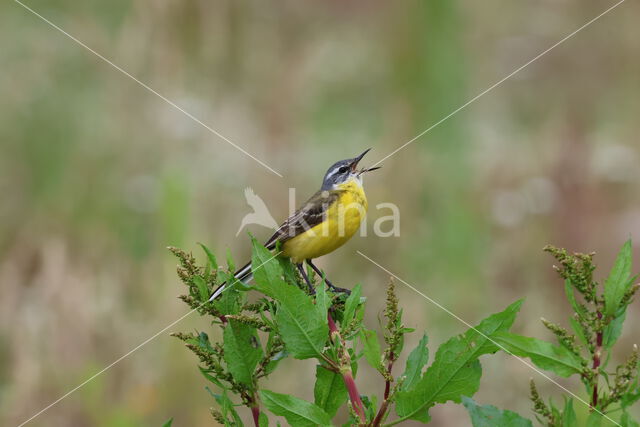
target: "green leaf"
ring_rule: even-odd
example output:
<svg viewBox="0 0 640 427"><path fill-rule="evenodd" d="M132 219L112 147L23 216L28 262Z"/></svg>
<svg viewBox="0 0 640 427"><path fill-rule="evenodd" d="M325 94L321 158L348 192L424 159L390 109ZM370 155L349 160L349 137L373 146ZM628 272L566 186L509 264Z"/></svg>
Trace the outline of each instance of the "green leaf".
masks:
<svg viewBox="0 0 640 427"><path fill-rule="evenodd" d="M575 297L574 288L570 280L571 279L566 279L564 284L565 288L565 292L566 296L572 307L574 311L582 317L588 313L584 306L578 303Z"/></svg>
<svg viewBox="0 0 640 427"><path fill-rule="evenodd" d="M331 425L331 418L325 411L318 406L310 402L289 395L277 393L262 389L259 393L262 401L267 409L279 416L284 416L292 427L310 427L319 425L324 426Z"/></svg>
<svg viewBox="0 0 640 427"><path fill-rule="evenodd" d="M226 258L228 269L228 270L232 272L235 271L235 264L234 264L231 252L229 248L227 248L226 253Z"/></svg>
<svg viewBox="0 0 640 427"><path fill-rule="evenodd" d="M532 427L532 422L516 413L508 410L501 410L491 405L478 405L475 401L468 397L462 397L462 402L470 416L473 427Z"/></svg>
<svg viewBox="0 0 640 427"><path fill-rule="evenodd" d="M548 342L540 340L535 338L522 336L505 332L499 332L494 337L495 341L501 345L509 352L517 356L524 357L529 357L534 364L542 369L553 371L558 375L563 377L567 377L581 372L583 368L581 359L570 351L564 347L554 345Z"/></svg>
<svg viewBox="0 0 640 427"><path fill-rule="evenodd" d="M341 376L340 375L317 364L316 369L316 380L314 388L314 396L315 404L327 412L330 417L334 417L337 411L347 400L348 396L348 392Z"/></svg>
<svg viewBox="0 0 640 427"><path fill-rule="evenodd" d="M621 334L623 326L626 316L626 310L621 308L622 313L617 315L603 330L603 345L606 350L611 349Z"/></svg>
<svg viewBox="0 0 640 427"><path fill-rule="evenodd" d="M259 416L259 427L268 427L269 423L267 415L263 412L261 412Z"/></svg>
<svg viewBox="0 0 640 427"><path fill-rule="evenodd" d="M201 247L207 256L209 265L212 270L217 270L218 266L217 261L215 255L211 252L209 248L202 243L198 243Z"/></svg>
<svg viewBox="0 0 640 427"><path fill-rule="evenodd" d="M327 312L329 307L331 303L330 299L326 291L326 286L322 283L316 287L316 304L318 308L323 312Z"/></svg>
<svg viewBox="0 0 640 427"><path fill-rule="evenodd" d="M163 424L163 427L171 427L173 422L173 417L172 417Z"/></svg>
<svg viewBox="0 0 640 427"><path fill-rule="evenodd" d="M212 303L217 310L223 314L239 314L241 307L241 302L243 298L243 294L238 289L241 282L234 279L232 274L221 271L218 274L219 283L225 282L227 283L226 287L217 299L215 299Z"/></svg>
<svg viewBox="0 0 640 427"><path fill-rule="evenodd" d="M198 276L193 276L192 279L194 283L198 289L199 296L201 301L207 301L209 298L209 293L207 285L205 281L202 277Z"/></svg>
<svg viewBox="0 0 640 427"><path fill-rule="evenodd" d="M583 345L588 346L589 342L580 323L572 316L570 316L569 319L570 324L575 334Z"/></svg>
<svg viewBox="0 0 640 427"><path fill-rule="evenodd" d="M383 372L384 368L382 361L382 355L380 346L378 338L376 332L372 330L362 329L360 335L361 340L363 344L363 349L364 355L368 363L378 371Z"/></svg>
<svg viewBox="0 0 640 427"><path fill-rule="evenodd" d="M345 303L344 313L343 314L342 327L346 327L350 324L354 317L356 309L360 302L361 292L361 285L359 284L352 289L351 293L347 299Z"/></svg>
<svg viewBox="0 0 640 427"><path fill-rule="evenodd" d="M566 400L564 409L562 413L562 427L573 427L577 425L577 421L576 414L573 407L573 397Z"/></svg>
<svg viewBox="0 0 640 427"><path fill-rule="evenodd" d="M600 427L602 424L603 416L598 412L594 412L596 411L590 413L587 419L586 423L586 427Z"/></svg>
<svg viewBox="0 0 640 427"><path fill-rule="evenodd" d="M221 413L225 419L228 419L228 415L232 416L234 423L225 423L225 425L232 425L241 426L243 425L242 421L234 407L233 402L229 398L225 389L221 395L213 395L220 406L221 410Z"/></svg>
<svg viewBox="0 0 640 427"><path fill-rule="evenodd" d="M403 419L412 419L424 422L429 422L428 410L437 403L443 403L449 400L459 403L462 396L471 396L478 390L481 373L481 369L478 357L484 354L496 352L498 347L489 340L498 332L508 330L514 322L515 317L521 306L523 300L519 300L509 306L503 311L492 315L485 319L475 328L469 329L465 333L452 338L440 346L436 353L434 361L422 377L412 388L399 391L396 396L396 412Z"/></svg>
<svg viewBox="0 0 640 427"><path fill-rule="evenodd" d="M282 278L283 273L281 265L271 253L254 239L253 248L252 264L254 268L254 277L257 289L273 298L279 303L275 318L276 325L289 354L298 359L304 359L314 357L320 357L328 336L327 315L328 302L324 302L323 295L321 304L314 304L313 299L297 287L287 284Z"/></svg>
<svg viewBox="0 0 640 427"><path fill-rule="evenodd" d="M428 341L428 337L425 333L417 346L411 352L408 357L405 370L402 376L405 378L401 388L403 390L407 390L413 387L416 382L420 380L424 366L428 363L429 355L429 351L427 345Z"/></svg>
<svg viewBox="0 0 640 427"><path fill-rule="evenodd" d="M199 369L202 374L207 380L220 387L221 388L225 389L228 387L226 387L217 379L210 374L211 371L209 371L203 367L199 366Z"/></svg>
<svg viewBox="0 0 640 427"><path fill-rule="evenodd" d="M327 312L326 307L321 304L314 304L313 299L297 287L284 284L271 290L273 298L279 302L275 318L277 328L284 342L288 353L298 359L303 359L321 356L325 344L328 337Z"/></svg>
<svg viewBox="0 0 640 427"><path fill-rule="evenodd" d="M257 365L263 356L263 351L255 327L231 319L224 330L224 341L223 345L224 351L224 359L228 366L230 372L235 380L248 386L253 386L253 376Z"/></svg>
<svg viewBox="0 0 640 427"><path fill-rule="evenodd" d="M632 258L632 248L630 239L625 242L617 257L613 267L608 277L605 282L604 296L605 300L605 314L608 316L613 316L619 308L622 299L628 288L632 283L629 279L631 274Z"/></svg>
<svg viewBox="0 0 640 427"><path fill-rule="evenodd" d="M252 256L252 269L257 289L270 296L274 297L273 293L276 289L287 285L282 278L284 274L279 262L274 255L256 240L252 238L253 249Z"/></svg>

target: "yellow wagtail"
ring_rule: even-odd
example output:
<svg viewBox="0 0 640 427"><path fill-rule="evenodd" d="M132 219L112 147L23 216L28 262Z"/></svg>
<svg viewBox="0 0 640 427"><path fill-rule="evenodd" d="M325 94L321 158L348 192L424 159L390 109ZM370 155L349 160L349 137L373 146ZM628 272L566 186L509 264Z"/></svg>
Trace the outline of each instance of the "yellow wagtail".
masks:
<svg viewBox="0 0 640 427"><path fill-rule="evenodd" d="M366 212L368 204L362 185L362 174L380 168L378 167L357 169L358 163L370 149L367 149L357 157L336 162L326 171L321 188L299 209L286 219L264 245L268 249L272 250L279 246L283 256L289 257L295 264L312 292L313 288L303 266L304 261L321 277L323 273L312 263L312 259L328 254L346 243L358 229ZM235 272L234 277L241 281L246 282L252 278L251 261ZM222 283L211 296L210 301L221 295L227 283ZM325 283L334 290L348 292L348 290L335 287L325 276Z"/></svg>

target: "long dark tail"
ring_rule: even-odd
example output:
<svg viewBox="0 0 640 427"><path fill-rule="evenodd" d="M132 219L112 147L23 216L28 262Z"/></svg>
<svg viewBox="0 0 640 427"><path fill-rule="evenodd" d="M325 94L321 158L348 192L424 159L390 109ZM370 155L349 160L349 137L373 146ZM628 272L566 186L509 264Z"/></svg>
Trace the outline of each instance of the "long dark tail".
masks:
<svg viewBox="0 0 640 427"><path fill-rule="evenodd" d="M246 283L251 280L253 276L251 268L251 262L249 262L234 273L234 278L244 283ZM225 282L220 285L214 292L208 301L212 301L218 297L227 287L227 283Z"/></svg>

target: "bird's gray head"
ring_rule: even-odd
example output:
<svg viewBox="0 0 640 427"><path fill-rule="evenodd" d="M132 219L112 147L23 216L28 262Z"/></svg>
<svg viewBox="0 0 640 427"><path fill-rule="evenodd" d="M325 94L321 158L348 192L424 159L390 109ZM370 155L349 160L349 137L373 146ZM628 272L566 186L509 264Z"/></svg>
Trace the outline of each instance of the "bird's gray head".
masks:
<svg viewBox="0 0 640 427"><path fill-rule="evenodd" d="M360 161L370 149L370 147L357 157L339 161L333 164L327 171L323 179L322 190L330 190L334 188L338 185L346 182L352 179L356 179L360 180L361 173L372 171L380 168L381 167L364 168L357 171L357 166Z"/></svg>

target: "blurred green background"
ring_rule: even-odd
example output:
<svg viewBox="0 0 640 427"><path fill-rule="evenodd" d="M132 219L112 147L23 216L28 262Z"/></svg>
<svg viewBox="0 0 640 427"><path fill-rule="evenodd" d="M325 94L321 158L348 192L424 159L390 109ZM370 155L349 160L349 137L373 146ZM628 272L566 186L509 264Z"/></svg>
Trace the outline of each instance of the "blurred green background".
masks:
<svg viewBox="0 0 640 427"><path fill-rule="evenodd" d="M365 163L377 161L614 3L601 0L526 1L285 1L274 3L241 0L211 1L30 1L26 4L283 174L279 178L12 1L1 2L0 13L0 425L17 425L188 311L176 297L182 291L167 244L195 251L200 240L221 256L228 247L240 263L251 249L245 233L235 237L241 219L249 210L242 191L249 186L264 199L278 221L288 214L288 187L296 187L299 202L317 189L325 169L333 162L373 147ZM337 253L318 262L338 285L364 284L370 326L376 326L382 311L387 275L354 252L359 249L472 324L521 297L527 298L515 331L548 339L538 320L541 316L566 324L568 311L561 284L541 248L548 242L577 251L598 251L599 278L606 274L619 246L630 235L640 242L640 96L640 52L639 4L630 0L383 163L385 168L367 177L371 224L379 202L397 203L401 213L401 234L395 238L356 237ZM179 426L214 424L207 411L213 404L193 356L166 332L34 420L30 425L119 426L158 425L171 416ZM506 355L483 358L483 382L476 400L531 415L527 381L534 376L545 395L560 396L560 390ZM431 349L465 326L398 283L407 325L428 331ZM312 397L312 362L287 361L292 376L268 379L270 389ZM464 407L449 404L431 410L435 425L469 425ZM633 305L619 346L627 351L637 339L638 304ZM364 369L357 380L365 390L383 390L376 375ZM194 316L169 329L209 329L206 322ZM264 239L271 231L254 225L247 230Z"/></svg>

